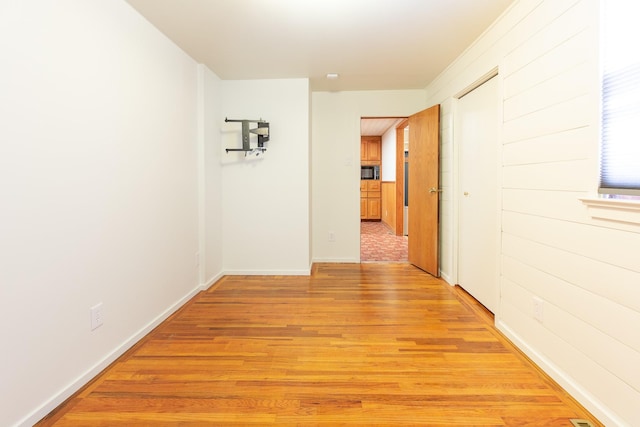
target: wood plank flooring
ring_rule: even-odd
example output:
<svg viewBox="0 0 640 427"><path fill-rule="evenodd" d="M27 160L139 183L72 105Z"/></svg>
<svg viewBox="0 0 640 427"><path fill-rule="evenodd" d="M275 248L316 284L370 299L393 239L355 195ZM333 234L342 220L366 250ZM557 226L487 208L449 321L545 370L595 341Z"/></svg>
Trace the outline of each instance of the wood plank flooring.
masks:
<svg viewBox="0 0 640 427"><path fill-rule="evenodd" d="M37 425L42 426L139 426L266 425L331 425L526 426L571 426L569 418L585 418L600 426L594 418L512 346L490 323L490 314L458 288L454 288L408 264L321 264L314 266L312 276L228 276L198 296L141 341L82 390Z"/></svg>

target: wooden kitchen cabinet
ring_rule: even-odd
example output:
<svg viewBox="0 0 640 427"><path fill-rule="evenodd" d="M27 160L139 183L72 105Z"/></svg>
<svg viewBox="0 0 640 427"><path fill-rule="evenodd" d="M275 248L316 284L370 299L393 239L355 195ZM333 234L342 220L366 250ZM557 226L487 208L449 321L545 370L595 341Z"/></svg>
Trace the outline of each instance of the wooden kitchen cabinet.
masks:
<svg viewBox="0 0 640 427"><path fill-rule="evenodd" d="M381 162L381 136L361 136L361 162Z"/></svg>
<svg viewBox="0 0 640 427"><path fill-rule="evenodd" d="M361 137L361 161L367 161L368 152L367 151L368 146L367 141L363 138L365 137Z"/></svg>
<svg viewBox="0 0 640 427"><path fill-rule="evenodd" d="M381 198L367 198L367 219L371 219L380 220L381 218Z"/></svg>
<svg viewBox="0 0 640 427"><path fill-rule="evenodd" d="M361 188L361 219L372 220L381 220L381 184L379 180L361 180L360 190Z"/></svg>
<svg viewBox="0 0 640 427"><path fill-rule="evenodd" d="M361 220L381 220L381 184L380 180L361 180L360 188L361 192ZM381 136L361 136L361 164L369 166L380 166L381 158Z"/></svg>
<svg viewBox="0 0 640 427"><path fill-rule="evenodd" d="M378 142L369 142L367 149L367 153L368 161L376 161L380 162L381 160L381 141L376 141Z"/></svg>
<svg viewBox="0 0 640 427"><path fill-rule="evenodd" d="M376 192L380 193L381 189L381 182L378 180L366 180L367 186L367 191L370 192ZM379 198L380 194L378 194Z"/></svg>

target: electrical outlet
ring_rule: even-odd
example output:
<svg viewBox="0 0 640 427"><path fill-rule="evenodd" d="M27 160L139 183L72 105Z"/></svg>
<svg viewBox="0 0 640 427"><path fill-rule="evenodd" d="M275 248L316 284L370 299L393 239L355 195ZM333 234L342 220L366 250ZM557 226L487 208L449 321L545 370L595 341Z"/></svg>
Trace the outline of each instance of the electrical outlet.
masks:
<svg viewBox="0 0 640 427"><path fill-rule="evenodd" d="M328 241L331 242L335 242L335 232L329 232L328 235Z"/></svg>
<svg viewBox="0 0 640 427"><path fill-rule="evenodd" d="M536 320L541 323L543 322L544 318L543 313L544 315L544 301L538 297L534 297L533 300L533 315Z"/></svg>
<svg viewBox="0 0 640 427"><path fill-rule="evenodd" d="M95 330L103 324L103 304L102 302L90 308L91 330Z"/></svg>

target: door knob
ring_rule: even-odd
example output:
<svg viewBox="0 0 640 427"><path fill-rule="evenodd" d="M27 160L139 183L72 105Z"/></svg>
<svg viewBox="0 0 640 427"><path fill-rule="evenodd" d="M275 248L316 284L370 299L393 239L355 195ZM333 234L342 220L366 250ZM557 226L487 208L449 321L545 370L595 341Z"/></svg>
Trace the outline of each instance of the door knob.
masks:
<svg viewBox="0 0 640 427"><path fill-rule="evenodd" d="M469 196L469 192L464 192L463 195L465 196Z"/></svg>
<svg viewBox="0 0 640 427"><path fill-rule="evenodd" d="M436 189L435 187L431 187L429 190L429 193L434 193L441 192L444 190L440 189Z"/></svg>

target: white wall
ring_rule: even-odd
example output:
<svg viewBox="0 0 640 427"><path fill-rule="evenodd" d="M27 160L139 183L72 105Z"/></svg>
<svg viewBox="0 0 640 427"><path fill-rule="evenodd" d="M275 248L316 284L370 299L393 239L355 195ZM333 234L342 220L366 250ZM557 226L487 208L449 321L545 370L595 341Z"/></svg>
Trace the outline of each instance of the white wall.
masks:
<svg viewBox="0 0 640 427"><path fill-rule="evenodd" d="M421 90L398 91L312 92L312 99L312 223L312 257L315 262L360 262L360 198L359 193L360 173L360 117L408 116L425 108L425 92ZM328 241L329 232L335 234L335 241Z"/></svg>
<svg viewBox="0 0 640 427"><path fill-rule="evenodd" d="M197 147L197 64L122 1L30 1L0 2L0 264L0 333L3 349L0 353L0 425L31 424L47 413L199 289L195 255L198 250ZM104 325L94 331L90 331L89 308L102 301Z"/></svg>
<svg viewBox="0 0 640 427"><path fill-rule="evenodd" d="M198 157L200 177L199 176L200 224L201 236L199 250L200 271L201 275L200 282L206 286L211 285L222 276L223 268L223 236L222 219L223 215L222 192L222 124L218 118L222 115L222 99L221 80L205 66L200 64L198 68L199 85L198 128L199 153Z"/></svg>
<svg viewBox="0 0 640 427"><path fill-rule="evenodd" d="M395 182L396 180L396 143L397 139L395 126L392 127L383 134L381 138L381 145L382 165L381 180Z"/></svg>
<svg viewBox="0 0 640 427"><path fill-rule="evenodd" d="M309 88L308 79L273 79L275 80L221 81L222 108L216 122L224 124L224 118L234 119L267 120L270 124L270 139L266 153L257 157L245 157L240 153L224 153L224 148L241 148L241 123L228 123L223 126L222 168L223 180L222 203L224 207L223 222L223 267L226 274L310 274L309 153Z"/></svg>
<svg viewBox="0 0 640 427"><path fill-rule="evenodd" d="M494 67L500 66L499 77L503 86L502 163L499 173L501 177L502 217L501 301L496 320L498 327L607 425L640 425L640 342L637 327L640 323L640 228L636 225L599 221L590 218L579 198L595 194L598 172L598 0L520 0L437 79L427 88L429 104L442 102L442 142L443 158L449 158L452 168L443 168L443 181L449 189L449 204L442 209L453 212L456 199L450 184L455 176L453 156L455 139L450 131L455 115L454 95ZM540 323L533 318L533 297L544 300L544 320ZM456 226L444 229L445 240L454 241ZM455 278L455 271L449 270L445 273Z"/></svg>

